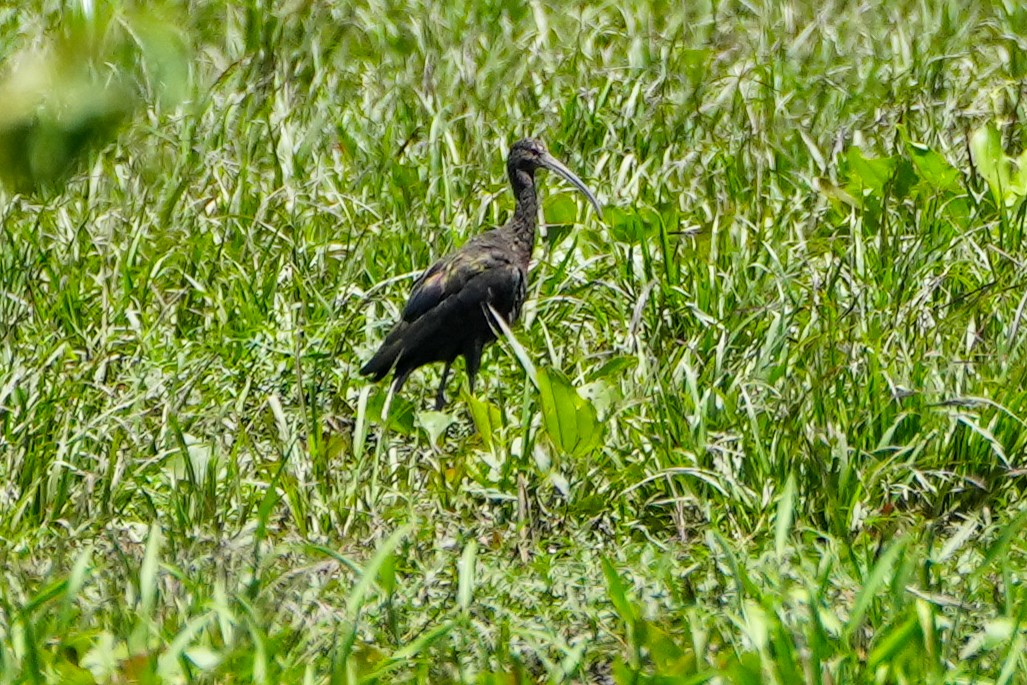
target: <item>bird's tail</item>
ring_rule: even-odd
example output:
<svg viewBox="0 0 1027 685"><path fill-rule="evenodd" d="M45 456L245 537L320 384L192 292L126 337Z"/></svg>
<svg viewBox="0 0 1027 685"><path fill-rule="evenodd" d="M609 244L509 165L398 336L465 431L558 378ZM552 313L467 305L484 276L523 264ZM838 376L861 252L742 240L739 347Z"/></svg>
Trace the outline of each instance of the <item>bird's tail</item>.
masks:
<svg viewBox="0 0 1027 685"><path fill-rule="evenodd" d="M404 344L409 326L404 322L400 322L387 336L371 359L360 369L360 374L364 376L371 376L373 381L379 381L389 374L398 363L403 351L408 346Z"/></svg>
<svg viewBox="0 0 1027 685"><path fill-rule="evenodd" d="M364 376L371 376L373 381L380 381L393 369L399 356L400 346L395 344L388 344L386 341L378 350L375 354L360 370L360 374Z"/></svg>

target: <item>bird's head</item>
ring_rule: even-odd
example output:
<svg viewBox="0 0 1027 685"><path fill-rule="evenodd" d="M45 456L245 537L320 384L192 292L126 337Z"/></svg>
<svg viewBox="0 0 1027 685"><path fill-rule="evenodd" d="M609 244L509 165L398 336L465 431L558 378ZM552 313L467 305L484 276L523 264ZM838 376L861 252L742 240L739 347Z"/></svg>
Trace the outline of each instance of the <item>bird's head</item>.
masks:
<svg viewBox="0 0 1027 685"><path fill-rule="evenodd" d="M559 175L576 187L585 195L597 211L601 214L600 204L594 195L575 174L562 163L550 154L542 141L534 138L525 138L514 143L509 152L507 165L511 179L519 171L532 175L539 168L547 169Z"/></svg>

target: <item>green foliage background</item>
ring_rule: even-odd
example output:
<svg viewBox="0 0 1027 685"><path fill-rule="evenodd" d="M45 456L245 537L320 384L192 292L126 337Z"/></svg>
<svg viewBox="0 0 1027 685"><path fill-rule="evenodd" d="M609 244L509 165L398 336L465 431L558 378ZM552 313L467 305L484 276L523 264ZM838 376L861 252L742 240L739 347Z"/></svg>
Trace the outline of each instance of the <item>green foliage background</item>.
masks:
<svg viewBox="0 0 1027 685"><path fill-rule="evenodd" d="M1025 400L1024 89L1027 11L1015 2L508 2L37 2L0 8L0 94L9 105L0 120L0 386L0 680L7 682L579 682L666 683L1025 682ZM355 375L395 317L414 276L435 258L513 211L502 164L510 142L537 134L608 204L601 220L554 178L542 183L546 219L523 322L487 353L478 396L461 395L445 413L426 412L440 370L420 371L381 421L385 392Z"/></svg>

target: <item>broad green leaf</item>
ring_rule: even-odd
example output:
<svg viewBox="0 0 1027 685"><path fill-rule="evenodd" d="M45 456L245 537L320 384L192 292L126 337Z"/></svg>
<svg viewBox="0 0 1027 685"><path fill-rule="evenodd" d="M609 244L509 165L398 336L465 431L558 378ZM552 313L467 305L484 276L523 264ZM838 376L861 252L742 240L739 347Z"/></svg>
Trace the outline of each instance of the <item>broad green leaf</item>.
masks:
<svg viewBox="0 0 1027 685"><path fill-rule="evenodd" d="M915 187L919 179L916 169L909 159L903 157L897 158L896 166L891 187L893 197L900 199L905 198L913 187Z"/></svg>
<svg viewBox="0 0 1027 685"><path fill-rule="evenodd" d="M690 48L692 49L684 49L680 52L683 71L687 78L693 83L699 83L705 80L705 79L714 51L708 48L702 49Z"/></svg>
<svg viewBox="0 0 1027 685"><path fill-rule="evenodd" d="M51 667L57 677L59 682L63 685L92 685L97 682L91 672L73 663L62 657L57 657Z"/></svg>
<svg viewBox="0 0 1027 685"><path fill-rule="evenodd" d="M477 544L476 540L472 538L465 547L459 563L458 572L458 605L462 610L466 611L470 606L473 594L475 582L475 569L477 549Z"/></svg>
<svg viewBox="0 0 1027 685"><path fill-rule="evenodd" d="M388 596L393 596L396 586L396 560L395 555L387 555L383 560L378 576L378 583L383 592Z"/></svg>
<svg viewBox="0 0 1027 685"><path fill-rule="evenodd" d="M570 194L563 193L547 197L543 204L543 213L546 223L544 230L547 243L552 247L561 243L570 233L572 226L577 222L578 208L576 201Z"/></svg>
<svg viewBox="0 0 1027 685"><path fill-rule="evenodd" d="M637 357L623 355L621 356L615 356L601 366L593 375L594 378L614 378L626 374L628 370L638 365Z"/></svg>
<svg viewBox="0 0 1027 685"><path fill-rule="evenodd" d="M543 229L546 243L552 248L562 243L572 230L572 226L568 224L548 224Z"/></svg>
<svg viewBox="0 0 1027 685"><path fill-rule="evenodd" d="M466 399L472 420L487 449L491 451L495 450L495 441L493 436L502 428L502 413L499 407L485 400L481 400L468 394Z"/></svg>
<svg viewBox="0 0 1027 685"><path fill-rule="evenodd" d="M909 149L913 163L920 177L928 184L937 190L944 191L959 192L961 188L960 182L961 176L958 170L951 166L941 154L924 145L916 143L909 143Z"/></svg>
<svg viewBox="0 0 1027 685"><path fill-rule="evenodd" d="M389 410L387 421L388 429L403 435L412 435L415 430L415 404L404 395L394 395ZM389 391L387 387L382 387L376 392L370 395L367 405L367 411L370 416L375 418L380 417L388 396Z"/></svg>
<svg viewBox="0 0 1027 685"><path fill-rule="evenodd" d="M570 225L576 223L578 211L578 207L576 201L570 194L564 193L552 195L547 197L543 204L543 213L546 221L550 226L557 225Z"/></svg>
<svg viewBox="0 0 1027 685"><path fill-rule="evenodd" d="M612 237L619 242L631 244L636 244L641 241L644 234L643 224L637 213L633 211L614 206L606 206L603 211L603 219L610 227Z"/></svg>
<svg viewBox="0 0 1027 685"><path fill-rule="evenodd" d="M978 171L988 184L997 203L1004 203L1005 193L1010 189L1010 164L1002 149L1000 132L993 122L989 123L974 132L970 140L971 155Z"/></svg>
<svg viewBox="0 0 1027 685"><path fill-rule="evenodd" d="M846 154L850 180L853 185L869 190L874 194L880 194L885 186L894 176L898 161L895 157L867 158L858 147L853 146L849 148Z"/></svg>
<svg viewBox="0 0 1027 685"><path fill-rule="evenodd" d="M663 224L663 219L659 212L650 207L640 207L636 212L640 226L643 230L643 236L658 234Z"/></svg>
<svg viewBox="0 0 1027 685"><path fill-rule="evenodd" d="M428 437L429 441L433 446L437 445L439 439L456 420L455 415L446 412L428 411L421 411L416 414L417 423L423 431L424 430Z"/></svg>
<svg viewBox="0 0 1027 685"><path fill-rule="evenodd" d="M397 163L391 167L393 181L396 188L406 191L418 187L420 183L420 171L415 166Z"/></svg>
<svg viewBox="0 0 1027 685"><path fill-rule="evenodd" d="M581 396L566 377L558 371L544 368L538 370L538 380L544 427L552 442L561 452L574 457L582 456L592 450L599 441L600 430L595 409L591 403Z"/></svg>
<svg viewBox="0 0 1027 685"><path fill-rule="evenodd" d="M1027 150L1024 150L1015 160L1015 166L1010 183L1010 191L1015 195L1016 199L1023 198L1027 193Z"/></svg>

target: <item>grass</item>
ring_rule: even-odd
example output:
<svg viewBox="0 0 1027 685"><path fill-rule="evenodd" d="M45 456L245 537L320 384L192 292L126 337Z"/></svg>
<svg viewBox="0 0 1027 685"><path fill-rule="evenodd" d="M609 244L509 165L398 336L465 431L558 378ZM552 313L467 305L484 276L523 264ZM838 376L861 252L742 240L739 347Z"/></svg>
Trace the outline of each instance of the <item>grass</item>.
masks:
<svg viewBox="0 0 1027 685"><path fill-rule="evenodd" d="M547 3L172 3L151 8L105 1L92 10L52 0L0 11L1 90L17 93L38 49L75 88L44 88L46 103L0 120L0 371L0 677L3 682L216 682L1027 683L1024 490L1027 446L1024 196L1017 157L1024 145L1025 10L1014 3L607 2L570 6ZM489 348L475 398L462 392L443 414L429 411L440 368L416 373L382 425L385 390L356 375L394 319L419 269L513 211L502 162L510 142L538 134L608 205L601 220L565 185L546 177L541 194L549 226L539 241L526 310L510 341Z"/></svg>

